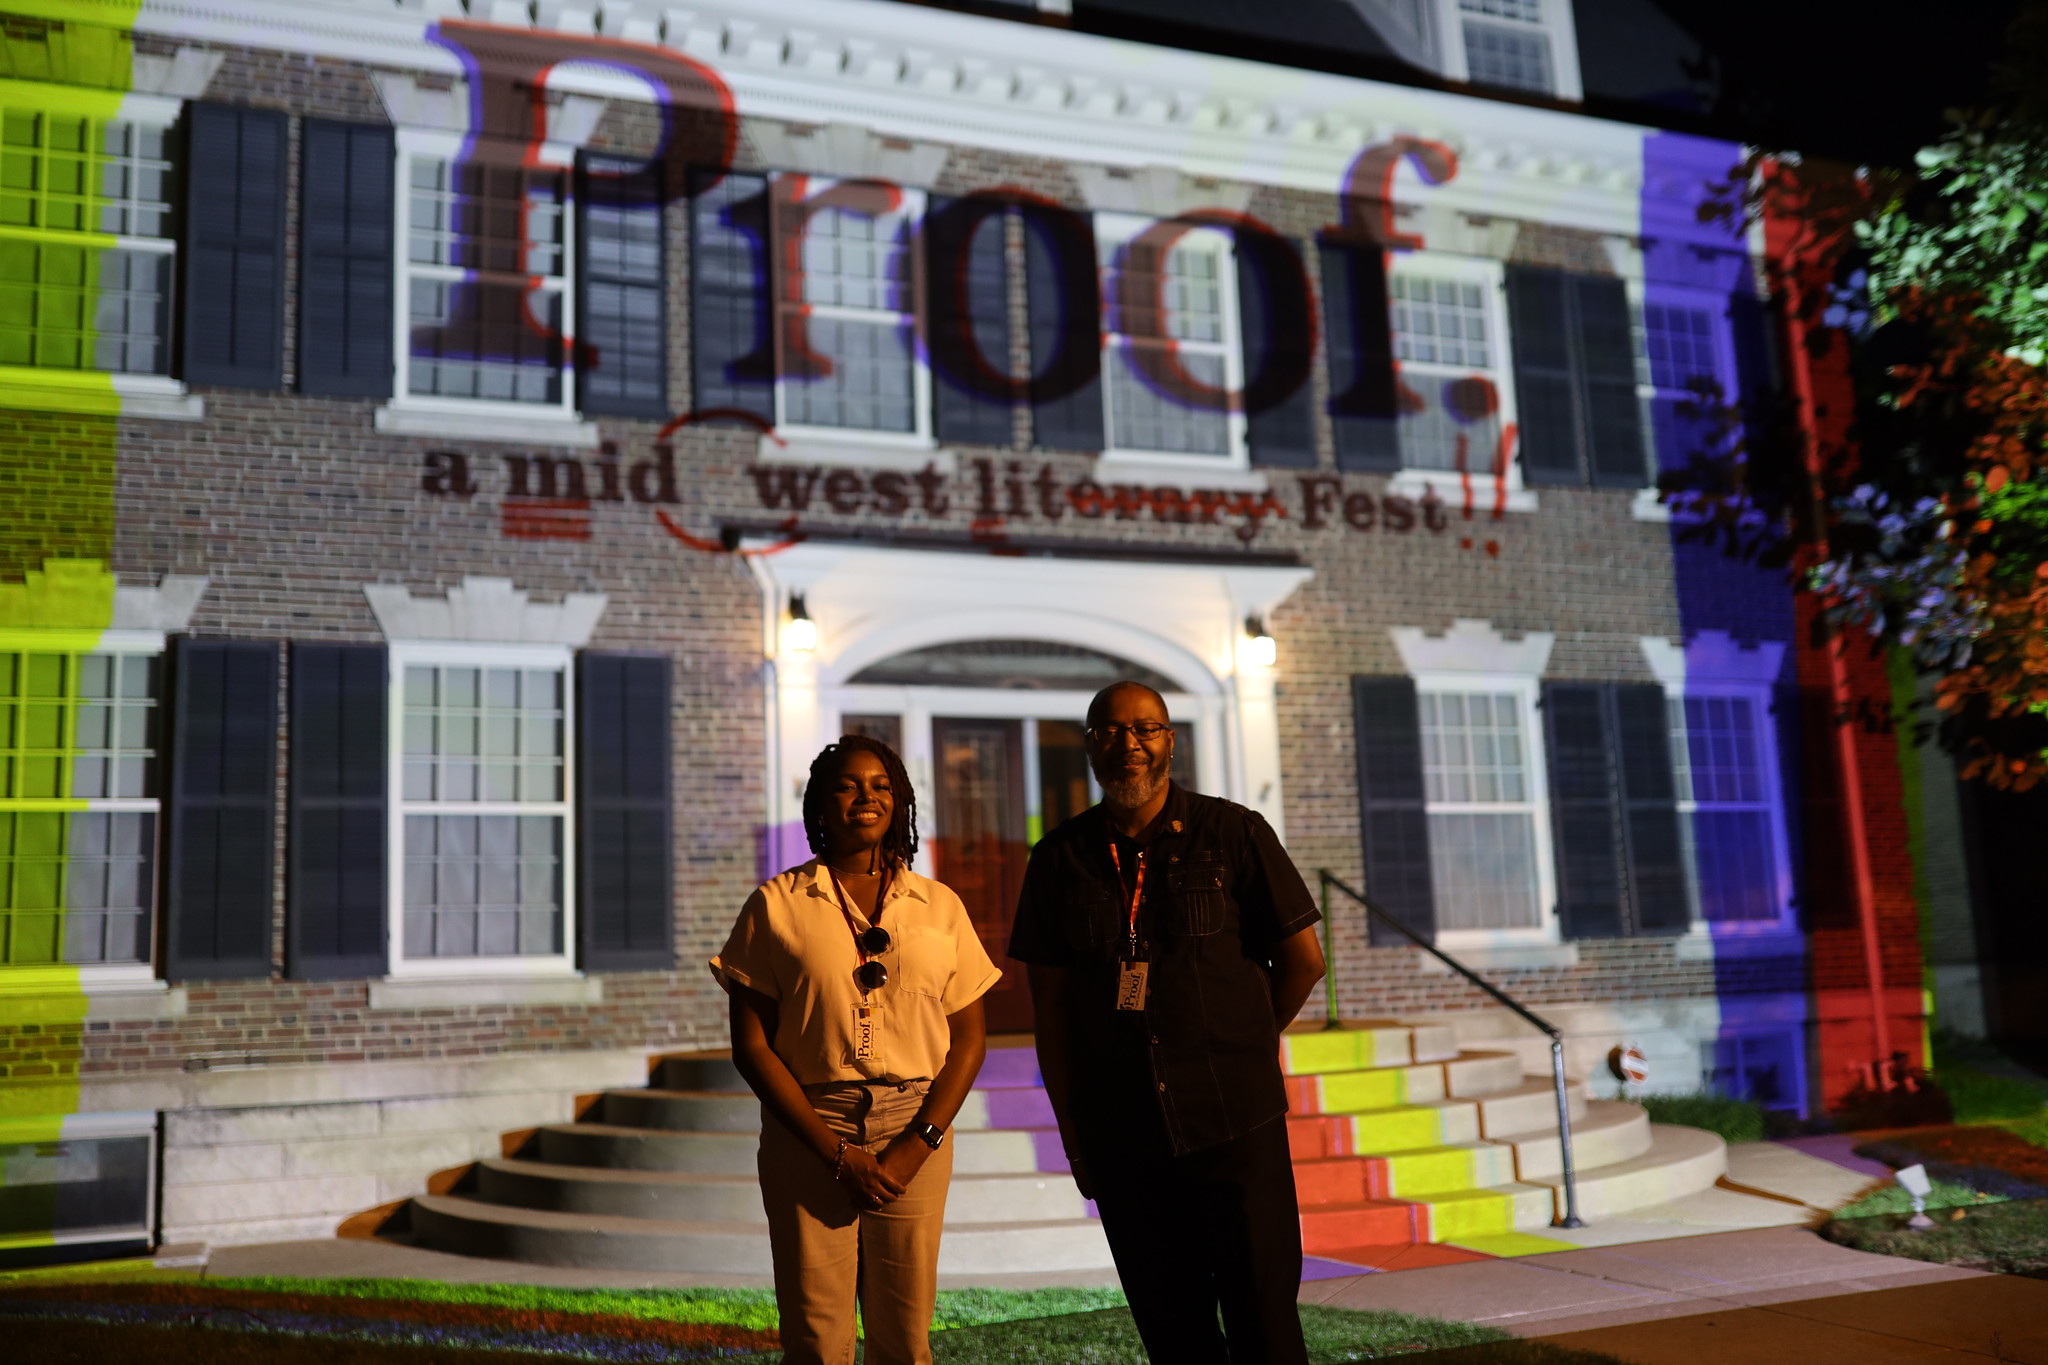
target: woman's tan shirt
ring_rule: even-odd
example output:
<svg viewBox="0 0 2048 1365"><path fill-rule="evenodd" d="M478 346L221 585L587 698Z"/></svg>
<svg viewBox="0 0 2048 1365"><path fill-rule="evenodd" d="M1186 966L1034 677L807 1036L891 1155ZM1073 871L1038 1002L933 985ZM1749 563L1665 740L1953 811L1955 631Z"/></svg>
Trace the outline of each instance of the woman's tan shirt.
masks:
<svg viewBox="0 0 2048 1365"><path fill-rule="evenodd" d="M854 1057L854 1020L864 995L853 976L861 960L828 870L815 859L767 881L748 899L723 950L708 963L715 976L775 999L780 1006L772 1046L801 1085L869 1079L896 1081L937 1075L951 1046L947 1018L985 993L1001 976L983 947L959 897L946 885L905 870L894 874L878 917L892 944L879 959L888 968L888 984L865 996L880 1018L878 1053L872 1060ZM869 922L849 897L854 922L864 930Z"/></svg>

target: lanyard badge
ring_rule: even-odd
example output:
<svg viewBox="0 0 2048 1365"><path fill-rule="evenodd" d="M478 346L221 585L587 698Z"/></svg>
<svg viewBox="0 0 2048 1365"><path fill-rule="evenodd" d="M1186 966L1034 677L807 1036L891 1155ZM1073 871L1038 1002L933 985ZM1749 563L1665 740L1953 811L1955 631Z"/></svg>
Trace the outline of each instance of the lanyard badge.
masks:
<svg viewBox="0 0 2048 1365"><path fill-rule="evenodd" d="M875 904L875 921L866 931L860 930L847 895L834 870L826 866L860 962L854 974L862 996L854 1007L853 1052L856 1060L872 1061L878 1059L880 1043L881 1007L871 1001L870 993L886 984L888 977L886 965L875 959L890 947L890 936L878 924L889 889L889 879L886 875L878 887Z"/></svg>
<svg viewBox="0 0 2048 1365"><path fill-rule="evenodd" d="M1115 1008L1120 1011L1140 1011L1145 1010L1149 987L1149 963L1139 957L1137 924L1146 875L1146 852L1142 849L1137 853L1135 883L1127 900L1127 931L1128 953L1120 963ZM1117 872L1120 892L1123 887L1123 872L1120 855L1113 837L1110 843L1110 855Z"/></svg>

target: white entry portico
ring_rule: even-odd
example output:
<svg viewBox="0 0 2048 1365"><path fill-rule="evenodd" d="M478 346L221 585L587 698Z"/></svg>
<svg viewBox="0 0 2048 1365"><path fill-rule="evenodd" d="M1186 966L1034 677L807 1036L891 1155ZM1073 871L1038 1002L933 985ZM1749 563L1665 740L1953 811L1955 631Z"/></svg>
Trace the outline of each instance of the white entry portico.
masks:
<svg viewBox="0 0 2048 1365"><path fill-rule="evenodd" d="M1295 565L1114 559L944 551L808 542L780 549L749 542L750 561L763 595L768 770L766 825L801 857L800 799L810 762L822 745L837 737L842 715L861 709L864 689L848 690L862 669L908 652L961 641L1002 639L1078 646L1141 664L1176 685L1168 695L1179 719L1193 722L1200 737L1195 778L1201 788L1256 808L1284 833L1274 678L1278 667L1257 662L1245 622L1271 611L1312 575ZM1086 695L991 691L977 697L930 697L904 708L905 720L932 715L935 703L954 713L1081 721ZM904 747L913 779L923 788L930 780L928 738L906 732ZM815 628L811 649L792 648L792 603L799 603Z"/></svg>

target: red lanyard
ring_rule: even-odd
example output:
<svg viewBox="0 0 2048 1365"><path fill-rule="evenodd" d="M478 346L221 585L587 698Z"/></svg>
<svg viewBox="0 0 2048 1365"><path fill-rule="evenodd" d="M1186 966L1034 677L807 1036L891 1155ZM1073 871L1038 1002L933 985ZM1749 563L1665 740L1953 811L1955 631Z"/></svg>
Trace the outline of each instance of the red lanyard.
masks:
<svg viewBox="0 0 2048 1365"><path fill-rule="evenodd" d="M869 956L861 946L860 942L862 933L854 916L849 899L834 869L828 864L823 864L832 882L844 918L853 940L857 955L862 963L869 961ZM879 928L881 915L889 887L890 875L885 871L878 886L873 917L870 921L871 926Z"/></svg>
<svg viewBox="0 0 2048 1365"><path fill-rule="evenodd" d="M1141 848L1137 855L1135 887L1130 894L1127 911L1129 940L1131 957L1135 960L1137 953L1137 922L1146 874L1146 852ZM1119 879L1119 891L1123 889L1123 874L1120 855L1113 836L1108 847Z"/></svg>

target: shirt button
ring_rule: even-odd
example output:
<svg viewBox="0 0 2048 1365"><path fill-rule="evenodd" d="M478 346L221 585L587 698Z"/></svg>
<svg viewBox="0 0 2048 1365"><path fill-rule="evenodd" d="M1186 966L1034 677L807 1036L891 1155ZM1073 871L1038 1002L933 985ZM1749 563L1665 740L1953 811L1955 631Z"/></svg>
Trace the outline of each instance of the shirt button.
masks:
<svg viewBox="0 0 2048 1365"><path fill-rule="evenodd" d="M1158 1045L1160 1041L1159 1036L1153 1035L1150 1039L1151 1044Z"/></svg>
<svg viewBox="0 0 2048 1365"><path fill-rule="evenodd" d="M1166 1091L1166 1083L1162 1081L1158 1083L1158 1090L1162 1092Z"/></svg>

